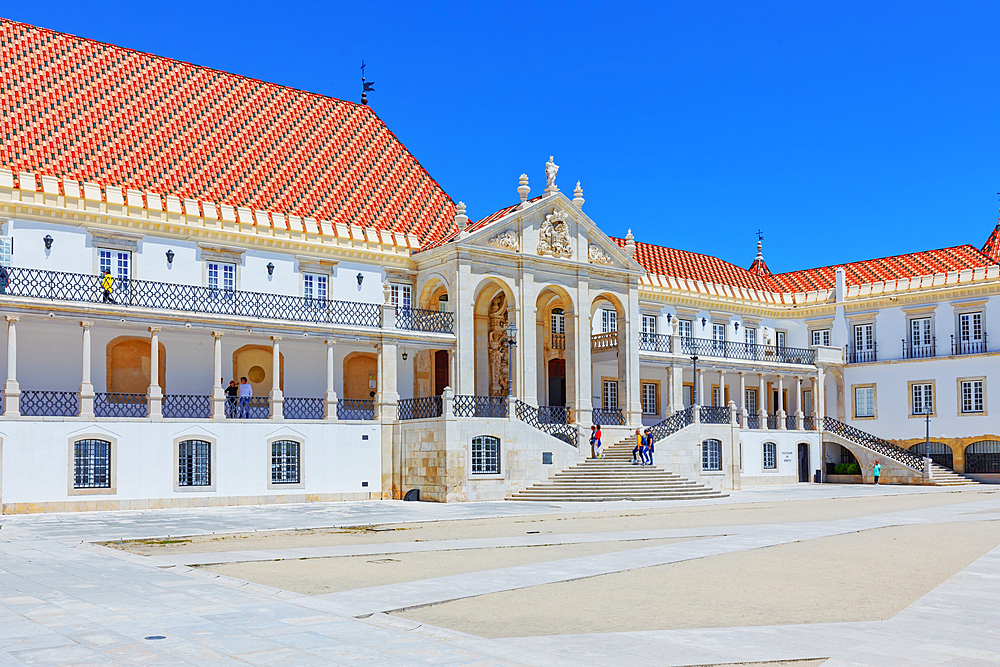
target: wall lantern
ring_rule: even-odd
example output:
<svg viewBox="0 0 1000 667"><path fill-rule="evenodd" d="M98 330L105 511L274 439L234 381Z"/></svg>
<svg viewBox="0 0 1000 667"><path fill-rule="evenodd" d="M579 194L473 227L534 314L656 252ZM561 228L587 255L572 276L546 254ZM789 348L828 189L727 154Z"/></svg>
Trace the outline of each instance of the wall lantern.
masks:
<svg viewBox="0 0 1000 667"><path fill-rule="evenodd" d="M54 240L51 236L47 234L43 239L44 244L46 250L50 250L52 246Z"/></svg>
<svg viewBox="0 0 1000 667"><path fill-rule="evenodd" d="M172 265L175 255L174 251L172 249L168 249L166 252L166 258L169 265Z"/></svg>
<svg viewBox="0 0 1000 667"><path fill-rule="evenodd" d="M668 313L666 317L668 323L669 325L672 320L672 314Z"/></svg>
<svg viewBox="0 0 1000 667"><path fill-rule="evenodd" d="M702 321L703 328L705 328L705 327L707 323L707 318L704 318L703 316Z"/></svg>
<svg viewBox="0 0 1000 667"><path fill-rule="evenodd" d="M273 263L269 262L266 267L268 272L269 276L273 275L274 267Z"/></svg>
<svg viewBox="0 0 1000 667"><path fill-rule="evenodd" d="M361 286L363 282L364 276L363 274L359 272L356 277L357 278L357 282L359 287Z"/></svg>
<svg viewBox="0 0 1000 667"><path fill-rule="evenodd" d="M738 331L740 324L739 322L734 322L734 329L738 334Z"/></svg>
<svg viewBox="0 0 1000 667"><path fill-rule="evenodd" d="M406 352L404 352L403 351L402 356L403 361L406 361L408 356Z"/></svg>

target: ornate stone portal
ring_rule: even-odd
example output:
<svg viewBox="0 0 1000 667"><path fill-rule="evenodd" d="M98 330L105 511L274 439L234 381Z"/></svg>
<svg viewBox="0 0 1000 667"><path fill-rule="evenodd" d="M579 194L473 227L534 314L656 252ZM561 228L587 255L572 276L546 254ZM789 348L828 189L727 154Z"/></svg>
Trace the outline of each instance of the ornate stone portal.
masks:
<svg viewBox="0 0 1000 667"><path fill-rule="evenodd" d="M537 250L539 255L552 255L556 257L572 257L572 249L569 236L568 226L566 222L567 214L556 208L552 213L546 215L539 232L539 241Z"/></svg>
<svg viewBox="0 0 1000 667"><path fill-rule="evenodd" d="M496 236L495 236L489 240L489 244L502 249L509 249L517 251L519 246L517 234L512 230L508 230Z"/></svg>
<svg viewBox="0 0 1000 667"><path fill-rule="evenodd" d="M487 337L488 343L488 361L490 373L490 396L508 396L508 380L509 348L507 341L506 327L508 322L508 307L505 293L500 292L491 300L488 316L489 320Z"/></svg>

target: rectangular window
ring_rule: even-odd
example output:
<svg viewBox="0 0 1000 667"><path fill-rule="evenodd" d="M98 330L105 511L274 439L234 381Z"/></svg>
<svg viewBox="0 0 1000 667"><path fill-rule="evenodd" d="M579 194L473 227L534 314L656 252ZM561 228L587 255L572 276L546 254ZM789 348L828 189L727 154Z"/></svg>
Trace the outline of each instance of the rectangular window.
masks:
<svg viewBox="0 0 1000 667"><path fill-rule="evenodd" d="M116 303L127 303L128 289L130 277L131 252L101 249L99 255L100 273L103 277L105 271L109 272L112 278L110 290L106 290L104 301Z"/></svg>
<svg viewBox="0 0 1000 667"><path fill-rule="evenodd" d="M93 439L87 439L74 442L74 488L111 488L111 443L105 440Z"/></svg>
<svg viewBox="0 0 1000 667"><path fill-rule="evenodd" d="M691 320L678 320L678 336L686 338L692 337L693 326Z"/></svg>
<svg viewBox="0 0 1000 667"><path fill-rule="evenodd" d="M917 318L910 320L911 346L915 349L925 348L931 346L932 342L932 318L927 317L925 318Z"/></svg>
<svg viewBox="0 0 1000 667"><path fill-rule="evenodd" d="M657 385L654 383L642 383L642 394L643 414L648 415L657 415Z"/></svg>
<svg viewBox="0 0 1000 667"><path fill-rule="evenodd" d="M0 266L7 267L11 267L12 258L13 238L0 238Z"/></svg>
<svg viewBox="0 0 1000 667"><path fill-rule="evenodd" d="M201 440L187 440L179 443L178 448L178 486L211 486L210 442Z"/></svg>
<svg viewBox="0 0 1000 667"><path fill-rule="evenodd" d="M802 396L802 408L804 416L811 416L813 413L812 394L812 390L804 390Z"/></svg>
<svg viewBox="0 0 1000 667"><path fill-rule="evenodd" d="M830 346L830 329L824 329L822 330L815 330L811 331L811 345L818 346L816 345Z"/></svg>
<svg viewBox="0 0 1000 667"><path fill-rule="evenodd" d="M714 323L712 326L712 336L714 341L725 341L726 337L726 326L723 324Z"/></svg>
<svg viewBox="0 0 1000 667"><path fill-rule="evenodd" d="M776 346L779 348L786 348L786 332L782 331L776 331Z"/></svg>
<svg viewBox="0 0 1000 667"><path fill-rule="evenodd" d="M766 470L770 470L777 469L776 450L776 443L768 442L763 444L763 468Z"/></svg>
<svg viewBox="0 0 1000 667"><path fill-rule="evenodd" d="M702 444L702 458L703 470L710 471L722 471L722 442L716 439L705 439Z"/></svg>
<svg viewBox="0 0 1000 667"><path fill-rule="evenodd" d="M390 284L390 301L391 305L399 309L408 310L411 308L412 300L412 286L407 284L395 284Z"/></svg>
<svg viewBox="0 0 1000 667"><path fill-rule="evenodd" d="M854 325L854 338L855 350L858 352L864 352L873 350L875 345L874 332L874 325L870 323L866 324Z"/></svg>
<svg viewBox="0 0 1000 667"><path fill-rule="evenodd" d="M303 294L306 299L313 299L321 301L326 301L328 297L328 276L324 274L315 274L305 273L303 276Z"/></svg>
<svg viewBox="0 0 1000 667"><path fill-rule="evenodd" d="M603 380L603 395L602 406L604 410L618 410L618 382L614 380Z"/></svg>
<svg viewBox="0 0 1000 667"><path fill-rule="evenodd" d="M745 403L746 409L749 414L756 414L758 410L757 389L746 389Z"/></svg>
<svg viewBox="0 0 1000 667"><path fill-rule="evenodd" d="M855 387L855 418L870 418L875 416L875 386Z"/></svg>
<svg viewBox="0 0 1000 667"><path fill-rule="evenodd" d="M644 314L642 317L642 333L654 335L657 333L657 316Z"/></svg>
<svg viewBox="0 0 1000 667"><path fill-rule="evenodd" d="M300 445L297 441L285 440L279 440L272 443L271 466L271 484L298 484L300 479Z"/></svg>
<svg viewBox="0 0 1000 667"><path fill-rule="evenodd" d="M753 345L757 344L757 328L744 328L744 335L745 343L749 345Z"/></svg>
<svg viewBox="0 0 1000 667"><path fill-rule="evenodd" d="M563 309L554 309L551 315L551 333L558 334L565 334L565 317Z"/></svg>
<svg viewBox="0 0 1000 667"><path fill-rule="evenodd" d="M926 384L915 384L911 385L911 406L913 415L922 415L928 413L933 413L933 385L928 383Z"/></svg>
<svg viewBox="0 0 1000 667"><path fill-rule="evenodd" d="M686 409L693 405L692 395L693 391L693 385L683 385L682 394L683 407Z"/></svg>
<svg viewBox="0 0 1000 667"><path fill-rule="evenodd" d="M500 474L501 470L500 463L500 440L492 436L478 436L472 439L472 456L471 458L473 474Z"/></svg>
<svg viewBox="0 0 1000 667"><path fill-rule="evenodd" d="M723 391L722 387L716 386L712 386L712 405L717 407L724 406L723 397Z"/></svg>
<svg viewBox="0 0 1000 667"><path fill-rule="evenodd" d="M232 293L235 289L235 264L216 262L207 262L207 269L208 287L213 290L220 290L222 298L232 298Z"/></svg>
<svg viewBox="0 0 1000 667"><path fill-rule="evenodd" d="M617 310L602 309L602 333L617 332Z"/></svg>
<svg viewBox="0 0 1000 667"><path fill-rule="evenodd" d="M981 341L983 337L982 322L982 313L977 312L973 313L964 313L959 315L959 326L960 340L964 343Z"/></svg>
<svg viewBox="0 0 1000 667"><path fill-rule="evenodd" d="M984 380L961 381L961 404L963 413L980 413L984 411Z"/></svg>

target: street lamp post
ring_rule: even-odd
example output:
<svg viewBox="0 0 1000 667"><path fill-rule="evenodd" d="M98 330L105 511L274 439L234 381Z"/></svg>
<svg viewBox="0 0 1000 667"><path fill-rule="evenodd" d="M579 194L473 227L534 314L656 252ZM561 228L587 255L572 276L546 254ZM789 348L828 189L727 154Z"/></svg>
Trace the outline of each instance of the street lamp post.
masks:
<svg viewBox="0 0 1000 667"><path fill-rule="evenodd" d="M512 387L514 348L516 345L516 338L517 328L512 321L506 328L508 351L508 397L512 396Z"/></svg>

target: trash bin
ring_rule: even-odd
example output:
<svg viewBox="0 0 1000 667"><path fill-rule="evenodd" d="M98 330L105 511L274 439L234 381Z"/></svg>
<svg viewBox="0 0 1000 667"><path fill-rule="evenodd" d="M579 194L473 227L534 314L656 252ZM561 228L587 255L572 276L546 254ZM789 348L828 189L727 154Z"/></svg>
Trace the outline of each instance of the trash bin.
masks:
<svg viewBox="0 0 1000 667"><path fill-rule="evenodd" d="M817 469L815 472L814 477L814 482L817 483L822 483L822 475L821 470Z"/></svg>

